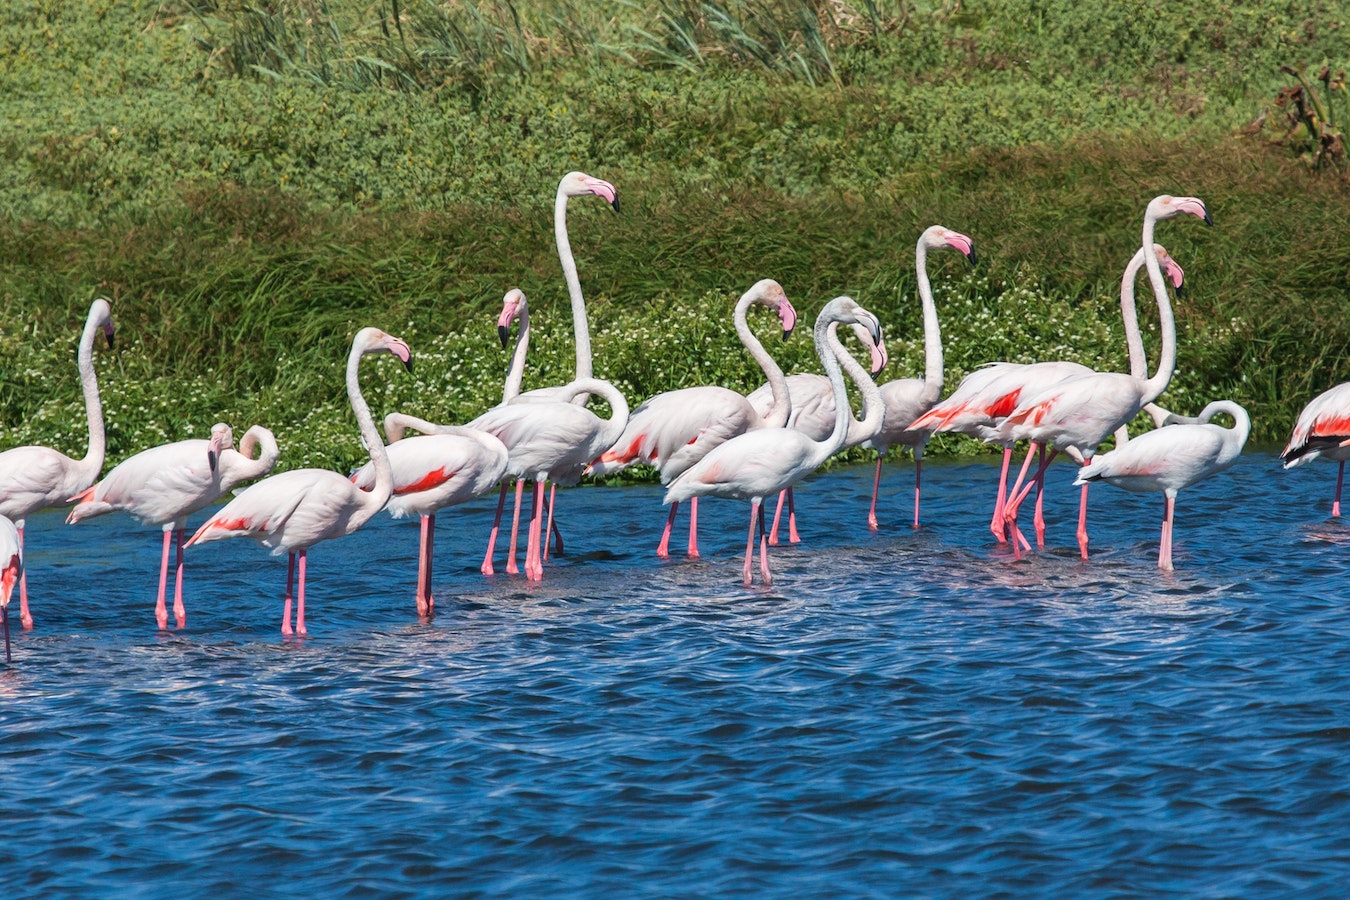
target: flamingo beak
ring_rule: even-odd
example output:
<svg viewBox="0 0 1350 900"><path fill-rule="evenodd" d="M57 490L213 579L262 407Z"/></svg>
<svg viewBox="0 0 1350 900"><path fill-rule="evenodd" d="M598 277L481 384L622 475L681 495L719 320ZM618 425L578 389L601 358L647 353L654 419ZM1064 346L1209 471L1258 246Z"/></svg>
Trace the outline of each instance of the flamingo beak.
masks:
<svg viewBox="0 0 1350 900"><path fill-rule="evenodd" d="M213 449L209 449L207 455L210 471L214 474L218 468L218 453Z"/></svg>
<svg viewBox="0 0 1350 900"><path fill-rule="evenodd" d="M508 326L504 325L499 325L497 329L502 348L506 349L508 345L510 332Z"/></svg>
<svg viewBox="0 0 1350 900"><path fill-rule="evenodd" d="M103 327L106 340L109 349L114 349L114 328L112 323L108 322Z"/></svg>

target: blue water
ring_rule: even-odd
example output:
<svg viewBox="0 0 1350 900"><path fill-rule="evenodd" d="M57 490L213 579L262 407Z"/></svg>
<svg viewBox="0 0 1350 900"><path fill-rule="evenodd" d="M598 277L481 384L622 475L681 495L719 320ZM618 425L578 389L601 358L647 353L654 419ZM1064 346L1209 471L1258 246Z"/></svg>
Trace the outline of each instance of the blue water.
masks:
<svg viewBox="0 0 1350 900"><path fill-rule="evenodd" d="M986 531L995 468L983 462L927 466L924 529L905 528L912 474L908 461L889 464L881 532L864 525L871 467L838 468L798 490L804 543L773 552L774 587L740 586L746 507L721 500L703 504L702 560L653 558L662 515L659 488L584 488L560 495L569 555L548 565L543 584L477 574L491 503L443 515L438 534L439 615L420 623L413 608L416 526L382 517L364 531L310 553L309 637L284 641L278 630L285 563L247 540L189 550L187 629L158 635L152 613L159 535L114 515L67 527L54 512L30 519L28 564L37 629L15 638L15 665L0 669L0 891L4 897L136 896L482 897L865 896L1341 895L1350 870L1350 524L1328 518L1335 467L1320 463L1283 473L1271 455L1258 453L1180 497L1174 576L1155 569L1160 497L1093 488L1094 559L1076 559L1071 466L1053 468L1048 549L1016 563Z"/></svg>

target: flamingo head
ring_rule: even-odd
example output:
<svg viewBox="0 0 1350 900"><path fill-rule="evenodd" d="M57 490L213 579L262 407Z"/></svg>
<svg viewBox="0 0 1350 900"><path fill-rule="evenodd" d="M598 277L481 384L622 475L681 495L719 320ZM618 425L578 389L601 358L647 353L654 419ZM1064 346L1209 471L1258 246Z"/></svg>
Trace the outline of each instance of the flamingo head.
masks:
<svg viewBox="0 0 1350 900"><path fill-rule="evenodd" d="M105 336L109 349L114 349L114 326L111 314L111 307L108 299L100 297L94 300L89 310L89 319L100 326Z"/></svg>
<svg viewBox="0 0 1350 900"><path fill-rule="evenodd" d="M1154 243L1153 248L1154 252L1165 275L1172 283L1179 296L1182 291L1184 282L1184 271L1180 266L1161 245Z"/></svg>
<svg viewBox="0 0 1350 900"><path fill-rule="evenodd" d="M227 423L216 423L211 430L211 437L208 442L207 451L207 456L210 469L213 473L216 471L220 454L225 450L233 448L233 437L232 430Z"/></svg>
<svg viewBox="0 0 1350 900"><path fill-rule="evenodd" d="M920 236L920 243L927 249L939 249L945 247L951 247L962 253L973 266L977 261L972 239L963 234L941 226L931 226Z"/></svg>
<svg viewBox="0 0 1350 900"><path fill-rule="evenodd" d="M408 371L412 371L412 361L411 352L407 343L376 328L366 326L357 334L353 341L353 347L363 354L387 352L393 355L402 362Z"/></svg>
<svg viewBox="0 0 1350 900"><path fill-rule="evenodd" d="M1149 204L1145 215L1157 220L1169 218L1184 214L1193 215L1201 219L1208 225L1213 226L1213 221L1203 201L1193 197L1176 197L1169 195L1156 196Z"/></svg>
<svg viewBox="0 0 1350 900"><path fill-rule="evenodd" d="M523 292L516 287L506 293L503 300L503 307L497 323L498 335L504 350L509 343L510 323L517 318L524 320L528 315L528 310L526 298Z"/></svg>
<svg viewBox="0 0 1350 900"><path fill-rule="evenodd" d="M573 171L564 176L559 185L559 194L568 197L584 196L588 194L593 194L600 197L610 204L617 213L620 209L616 191L613 184L577 171Z"/></svg>
<svg viewBox="0 0 1350 900"><path fill-rule="evenodd" d="M881 327L877 317L865 309L849 296L839 296L829 302L822 310L817 319L817 327L823 327L822 323L833 321L863 325L868 330L874 343L881 343Z"/></svg>
<svg viewBox="0 0 1350 900"><path fill-rule="evenodd" d="M772 279L761 279L743 296L742 301L748 299L752 302L756 302L776 311L782 324L784 341L788 338L796 325L797 317L795 309L788 300L784 290L779 283Z"/></svg>
<svg viewBox="0 0 1350 900"><path fill-rule="evenodd" d="M871 354L870 374L875 377L883 370L888 363L888 355L883 342L879 335L875 338L868 327L859 323L854 323L851 327L855 334L863 345L868 348Z"/></svg>

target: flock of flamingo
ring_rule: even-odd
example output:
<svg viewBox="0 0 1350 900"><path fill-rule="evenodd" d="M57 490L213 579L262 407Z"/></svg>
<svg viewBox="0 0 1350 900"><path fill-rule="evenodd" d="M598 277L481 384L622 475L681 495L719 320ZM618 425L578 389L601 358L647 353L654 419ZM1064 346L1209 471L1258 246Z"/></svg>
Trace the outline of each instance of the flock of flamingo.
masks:
<svg viewBox="0 0 1350 900"><path fill-rule="evenodd" d="M263 426L250 427L236 447L228 424L213 425L210 437L156 446L122 461L100 480L106 442L92 351L99 331L114 341L110 303L97 298L90 308L77 355L90 432L88 450L80 460L43 446L20 446L0 453L0 612L9 661L8 601L18 585L22 626L32 628L23 563L24 519L41 509L70 504L71 524L118 509L163 530L163 546L156 609L158 626L168 628L167 587L171 550L175 550L174 618L184 627L183 574L184 548L230 537L248 536L289 558L281 632L303 634L307 549L321 541L350 534L386 507L394 517L420 516L417 609L424 616L434 608L431 580L435 512L500 489L482 572L491 574L510 481L516 488L506 572L518 573L516 552L524 488L532 485L524 574L538 581L551 544L561 553L562 538L553 520L554 489L642 462L658 469L670 508L656 553L667 557L677 509L689 501L688 555L697 556L697 503L704 495L751 501L743 579L751 585L757 539L761 581L772 583L767 554L786 502L790 541L797 541L792 486L845 447L862 446L878 451L868 525L877 529L876 504L883 458L891 446L910 447L915 460L913 525L918 528L923 451L933 433L957 431L1005 448L990 531L1018 557L1031 546L1018 523L1019 510L1035 489L1033 521L1038 547L1044 547L1043 486L1046 469L1062 453L1081 466L1077 540L1083 559L1088 558L1087 496L1090 483L1104 481L1127 490L1162 492L1165 500L1158 566L1171 571L1172 526L1177 492L1234 464L1251 430L1248 415L1237 403L1216 400L1195 417L1176 416L1155 404L1172 378L1177 339L1166 283L1181 290L1184 271L1153 238L1157 221L1188 215L1213 223L1202 200L1161 195L1146 206L1141 245L1123 274L1121 304L1131 372L1096 371L1074 362L990 363L968 375L945 400L938 316L926 270L928 252L951 247L976 262L971 238L938 225L923 231L916 248L917 282L925 327L924 377L875 382L887 362L879 319L846 295L827 302L814 322L814 343L825 373L786 376L747 324L755 304L775 313L786 338L798 316L777 281L761 279L741 296L733 312L735 331L766 377L766 385L749 395L716 385L659 393L632 410L613 384L593 376L586 309L565 223L568 199L593 194L620 208L613 184L573 171L558 185L554 234L572 305L578 376L568 384L521 393L530 326L526 297L516 288L506 294L497 327L505 349L516 324L516 341L501 403L463 426L438 425L400 412L386 416L382 440L357 378L362 357L388 353L412 369L409 345L375 328L362 328L353 339L346 369L347 394L371 460L350 476L323 469L299 469L268 476L280 454L274 436ZM1306 406L1282 455L1286 468L1324 455L1340 462L1333 515L1339 515L1342 474L1350 452L1350 386L1349 382L1324 393ZM1158 306L1162 344L1158 367L1150 377L1135 308L1134 281L1144 269ZM187 518L252 480L185 540ZM857 361L838 336L844 323L872 357L867 368ZM1125 427L1142 410L1158 427L1132 439ZM1030 444L1011 489L1007 485L1014 446L1021 440ZM845 374L862 393L861 419L850 409ZM586 407L591 395L607 402L611 414L604 420ZM778 497L772 528L766 524L765 501ZM1233 418L1231 429L1210 422L1219 413ZM1115 448L1097 456L1097 448L1114 435Z"/></svg>

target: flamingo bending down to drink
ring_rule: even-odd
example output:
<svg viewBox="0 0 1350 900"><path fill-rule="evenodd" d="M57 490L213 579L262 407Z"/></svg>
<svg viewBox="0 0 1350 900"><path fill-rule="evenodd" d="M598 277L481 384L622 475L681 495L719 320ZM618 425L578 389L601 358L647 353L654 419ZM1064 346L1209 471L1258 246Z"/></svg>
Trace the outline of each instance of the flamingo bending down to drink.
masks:
<svg viewBox="0 0 1350 900"><path fill-rule="evenodd" d="M411 354L406 342L369 326L356 333L345 370L348 397L377 475L370 491L360 489L345 476L325 469L297 469L273 475L248 487L200 527L185 546L246 535L272 549L274 555L288 553L287 584L283 610L282 634L292 635L290 612L298 562L298 585L294 633L305 635L304 609L307 549L319 542L353 533L382 509L392 493L393 480L388 456L361 392L358 377L360 359L367 354L390 352L411 371Z"/></svg>

